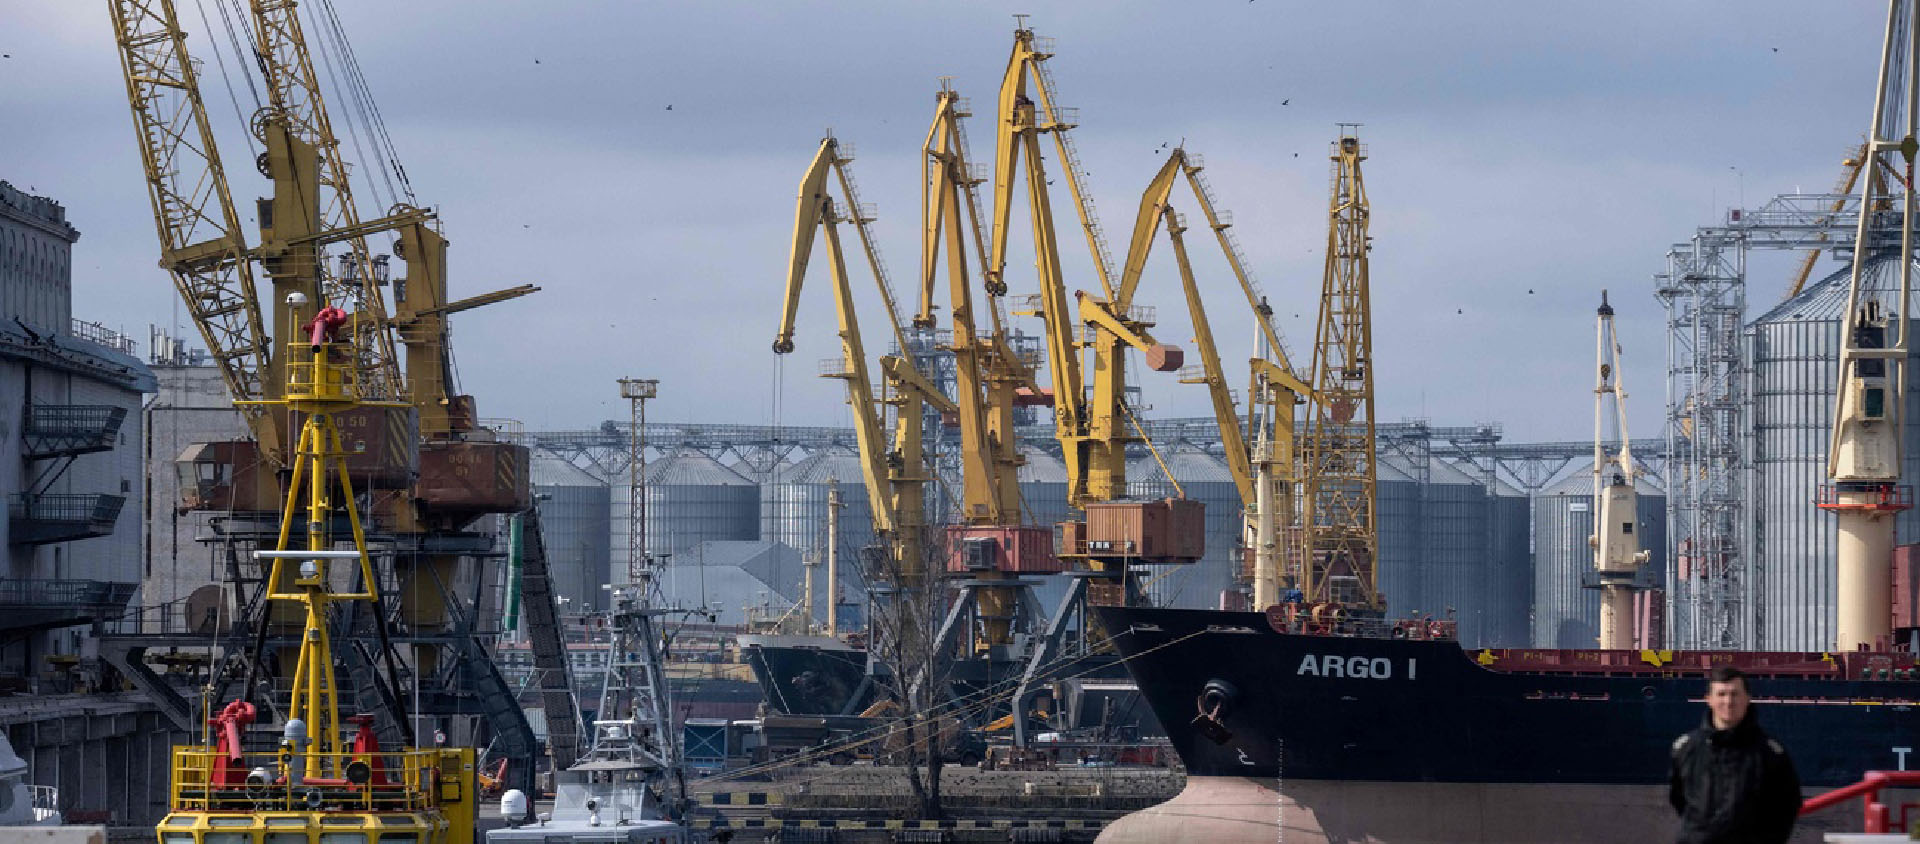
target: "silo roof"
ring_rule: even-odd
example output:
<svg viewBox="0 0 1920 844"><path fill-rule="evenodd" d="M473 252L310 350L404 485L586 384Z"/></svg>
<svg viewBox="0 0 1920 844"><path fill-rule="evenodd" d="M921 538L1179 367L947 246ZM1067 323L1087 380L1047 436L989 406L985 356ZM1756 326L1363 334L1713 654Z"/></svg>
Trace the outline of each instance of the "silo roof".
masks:
<svg viewBox="0 0 1920 844"><path fill-rule="evenodd" d="M569 486L606 488L608 483L587 471L573 464L556 454L544 449L533 449L530 458L530 476L534 486Z"/></svg>
<svg viewBox="0 0 1920 844"><path fill-rule="evenodd" d="M768 484L824 484L829 480L837 480L841 485L864 485L862 461L857 453L844 447L832 446L816 452L777 473L768 475Z"/></svg>
<svg viewBox="0 0 1920 844"><path fill-rule="evenodd" d="M1847 265L1806 286L1800 294L1777 305L1754 320L1753 324L1808 321L1838 321L1846 307L1851 281L1851 266ZM1897 251L1880 251L1867 257L1863 264L1863 290L1877 292L1884 303L1897 296L1898 283Z"/></svg>
<svg viewBox="0 0 1920 844"><path fill-rule="evenodd" d="M1160 459L1164 460L1174 479L1182 483L1201 483L1210 482L1235 483L1231 471L1223 460L1191 446L1176 446L1160 451ZM1167 473L1152 455L1130 462L1128 469L1129 481L1136 483L1165 482Z"/></svg>
<svg viewBox="0 0 1920 844"><path fill-rule="evenodd" d="M742 476L697 449L683 446L661 459L649 462L646 468L645 479L647 484L691 486L753 486L754 482Z"/></svg>
<svg viewBox="0 0 1920 844"><path fill-rule="evenodd" d="M1063 461L1044 449L1032 448L1023 448L1019 451L1026 461L1018 471L1018 482L1023 483L1067 483L1067 471Z"/></svg>
<svg viewBox="0 0 1920 844"><path fill-rule="evenodd" d="M1541 490L1540 495L1591 495L1593 490L1592 471L1592 463L1582 461L1575 472L1558 482L1549 485ZM1664 489L1648 479L1647 473L1641 472L1636 475L1634 487L1638 495L1664 495Z"/></svg>

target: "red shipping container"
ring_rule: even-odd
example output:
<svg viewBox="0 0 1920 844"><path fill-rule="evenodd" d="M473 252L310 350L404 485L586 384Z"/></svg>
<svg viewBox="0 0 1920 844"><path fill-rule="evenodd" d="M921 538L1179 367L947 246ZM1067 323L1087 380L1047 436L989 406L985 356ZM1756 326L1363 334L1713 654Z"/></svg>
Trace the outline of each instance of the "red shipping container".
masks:
<svg viewBox="0 0 1920 844"><path fill-rule="evenodd" d="M1088 556L1105 559L1118 559L1151 564L1182 564L1195 562L1204 555L1204 505L1198 501L1183 499L1165 499L1156 501L1124 500L1092 503L1086 507Z"/></svg>
<svg viewBox="0 0 1920 844"><path fill-rule="evenodd" d="M946 567L949 572L992 570L1017 574L1053 574L1064 570L1063 564L1055 553L1052 528L1044 525L1000 525L996 526L952 526L947 528ZM983 552L979 546L984 545L992 550Z"/></svg>

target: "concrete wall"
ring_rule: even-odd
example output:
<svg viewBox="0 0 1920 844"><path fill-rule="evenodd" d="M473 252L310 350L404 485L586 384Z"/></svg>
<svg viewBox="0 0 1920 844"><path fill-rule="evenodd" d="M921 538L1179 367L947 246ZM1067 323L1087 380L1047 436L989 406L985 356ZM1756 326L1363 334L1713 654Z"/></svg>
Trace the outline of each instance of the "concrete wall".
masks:
<svg viewBox="0 0 1920 844"><path fill-rule="evenodd" d="M147 486L143 514L146 530L145 577L139 601L148 607L185 599L198 586L225 582L225 572L210 549L195 538L206 533L210 513L178 513L180 488L173 461L193 443L236 439L248 436L248 429L233 405L217 367L158 365L152 367L160 389L144 410Z"/></svg>
<svg viewBox="0 0 1920 844"><path fill-rule="evenodd" d="M11 698L0 701L0 724L14 750L28 764L27 782L59 788L59 806L68 822L119 825L152 825L166 812L169 759L174 745L189 743L194 737L176 730L136 692L109 695Z"/></svg>

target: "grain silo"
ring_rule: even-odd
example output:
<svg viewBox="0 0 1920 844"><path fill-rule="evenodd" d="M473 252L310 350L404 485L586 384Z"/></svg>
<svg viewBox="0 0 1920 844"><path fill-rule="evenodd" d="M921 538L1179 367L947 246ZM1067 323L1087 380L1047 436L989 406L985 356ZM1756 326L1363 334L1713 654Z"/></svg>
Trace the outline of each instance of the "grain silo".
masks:
<svg viewBox="0 0 1920 844"><path fill-rule="evenodd" d="M1079 514L1067 501L1067 475L1064 463L1059 457L1043 448L1029 446L1019 449L1025 461L1017 473L1022 503L1022 522L1052 527L1062 522L1079 518ZM1056 574L1036 577L1040 582L1035 588L1035 596L1043 611L1050 617L1054 614L1069 585L1069 577Z"/></svg>
<svg viewBox="0 0 1920 844"><path fill-rule="evenodd" d="M1525 647L1531 644L1531 615L1534 593L1534 572L1531 544L1530 499L1524 492L1495 478L1495 495L1490 503L1493 539L1487 596L1487 624L1483 631L1481 644L1486 647Z"/></svg>
<svg viewBox="0 0 1920 844"><path fill-rule="evenodd" d="M1242 525L1243 506L1230 469L1222 459L1185 443L1161 450L1158 459L1151 455L1131 461L1128 468L1128 497L1140 499L1177 498L1176 486L1168 481L1168 470L1187 498L1205 504L1205 556L1197 563L1170 567L1154 567L1146 594L1156 606L1204 609L1219 608L1222 591L1232 588L1239 569L1237 553Z"/></svg>
<svg viewBox="0 0 1920 844"><path fill-rule="evenodd" d="M858 566L860 549L876 541L860 457L854 450L836 445L819 450L796 463L769 474L760 489L761 540L782 543L798 551L803 558L824 560L830 491L836 485L843 505L838 517L836 546L841 564Z"/></svg>
<svg viewBox="0 0 1920 844"><path fill-rule="evenodd" d="M683 554L700 543L711 540L754 540L759 534L759 495L757 485L695 448L684 446L669 451L665 457L648 461L645 473L644 551L654 556ZM629 543L629 488L621 476L610 487L611 551L614 580L625 583Z"/></svg>
<svg viewBox="0 0 1920 844"><path fill-rule="evenodd" d="M1419 567L1419 543L1421 524L1420 487L1404 462L1393 457L1384 457L1375 463L1376 483L1377 588L1386 596L1388 617L1405 618L1415 609L1423 609L1418 601L1421 590L1421 571Z"/></svg>
<svg viewBox="0 0 1920 844"><path fill-rule="evenodd" d="M1432 460L1426 482L1421 485L1421 586L1418 609L1435 616L1456 618L1461 642L1471 647L1482 644L1491 606L1488 589L1493 547L1490 519L1491 502L1483 481L1444 461Z"/></svg>
<svg viewBox="0 0 1920 844"><path fill-rule="evenodd" d="M604 585L611 583L609 565L612 534L610 487L605 481L545 449L535 449L531 456L531 478L538 505L544 547L556 597L568 599L561 609L563 613L606 610Z"/></svg>
<svg viewBox="0 0 1920 844"><path fill-rule="evenodd" d="M1750 326L1755 472L1752 496L1755 544L1748 570L1758 577L1752 587L1757 604L1759 647L1769 650L1823 650L1833 647L1836 630L1835 518L1813 506L1818 488L1825 483L1841 321L1849 293L1850 269L1841 269L1756 319ZM1909 481L1920 476L1920 374L1910 350L1907 364L1903 477ZM1876 254L1865 259L1862 296L1886 303L1897 297L1898 255ZM1920 511L1910 509L1896 516L1896 542L1913 542L1920 534ZM1714 562L1688 560L1674 572L1692 584L1714 573Z"/></svg>
<svg viewBox="0 0 1920 844"><path fill-rule="evenodd" d="M1599 590L1583 586L1593 568L1594 552L1589 541L1593 533L1593 482L1591 464L1584 464L1580 469L1559 482L1542 489L1533 499L1534 550L1533 645L1539 647L1570 648L1595 648L1598 643ZM1662 489L1641 475L1636 478L1638 532L1642 549L1651 553L1645 570L1658 573L1665 570L1666 526L1666 500Z"/></svg>

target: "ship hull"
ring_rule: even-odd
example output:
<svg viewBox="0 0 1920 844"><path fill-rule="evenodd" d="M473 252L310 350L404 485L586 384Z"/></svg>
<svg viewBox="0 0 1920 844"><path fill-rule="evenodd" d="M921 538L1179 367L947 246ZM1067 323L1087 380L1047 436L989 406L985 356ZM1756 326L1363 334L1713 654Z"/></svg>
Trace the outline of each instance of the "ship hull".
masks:
<svg viewBox="0 0 1920 844"><path fill-rule="evenodd" d="M1100 608L1107 629L1123 631L1114 642L1189 771L1190 787L1180 800L1115 824L1104 841L1148 840L1131 831L1150 821L1165 823L1196 806L1244 816L1245 836L1206 838L1180 826L1159 829L1159 840L1273 841L1283 831L1304 841L1427 841L1582 840L1567 828L1588 814L1607 823L1602 840L1637 840L1616 834L1624 825L1651 830L1650 841L1671 835L1674 823L1663 792L1672 740L1701 723L1704 682L1697 676L1612 676L1570 673L1541 674L1488 670L1450 642L1277 633L1264 614L1141 608ZM1856 781L1865 770L1901 768L1920 741L1920 682L1777 676L1753 680L1761 724L1791 752L1804 784L1815 790ZM1205 729L1195 715L1215 702L1220 730ZM1210 682L1227 694L1202 698Z"/></svg>
<svg viewBox="0 0 1920 844"><path fill-rule="evenodd" d="M1462 844L1467 841L1493 844L1659 842L1673 840L1678 830L1677 818L1667 803L1665 786L1641 785L1539 783L1432 783L1296 780L1190 776L1186 787L1175 799L1108 824L1097 839L1100 844L1179 844L1185 842L1240 844ZM1826 832L1858 827L1855 812L1836 811L1820 818L1802 819L1792 840L1796 844L1818 843Z"/></svg>

